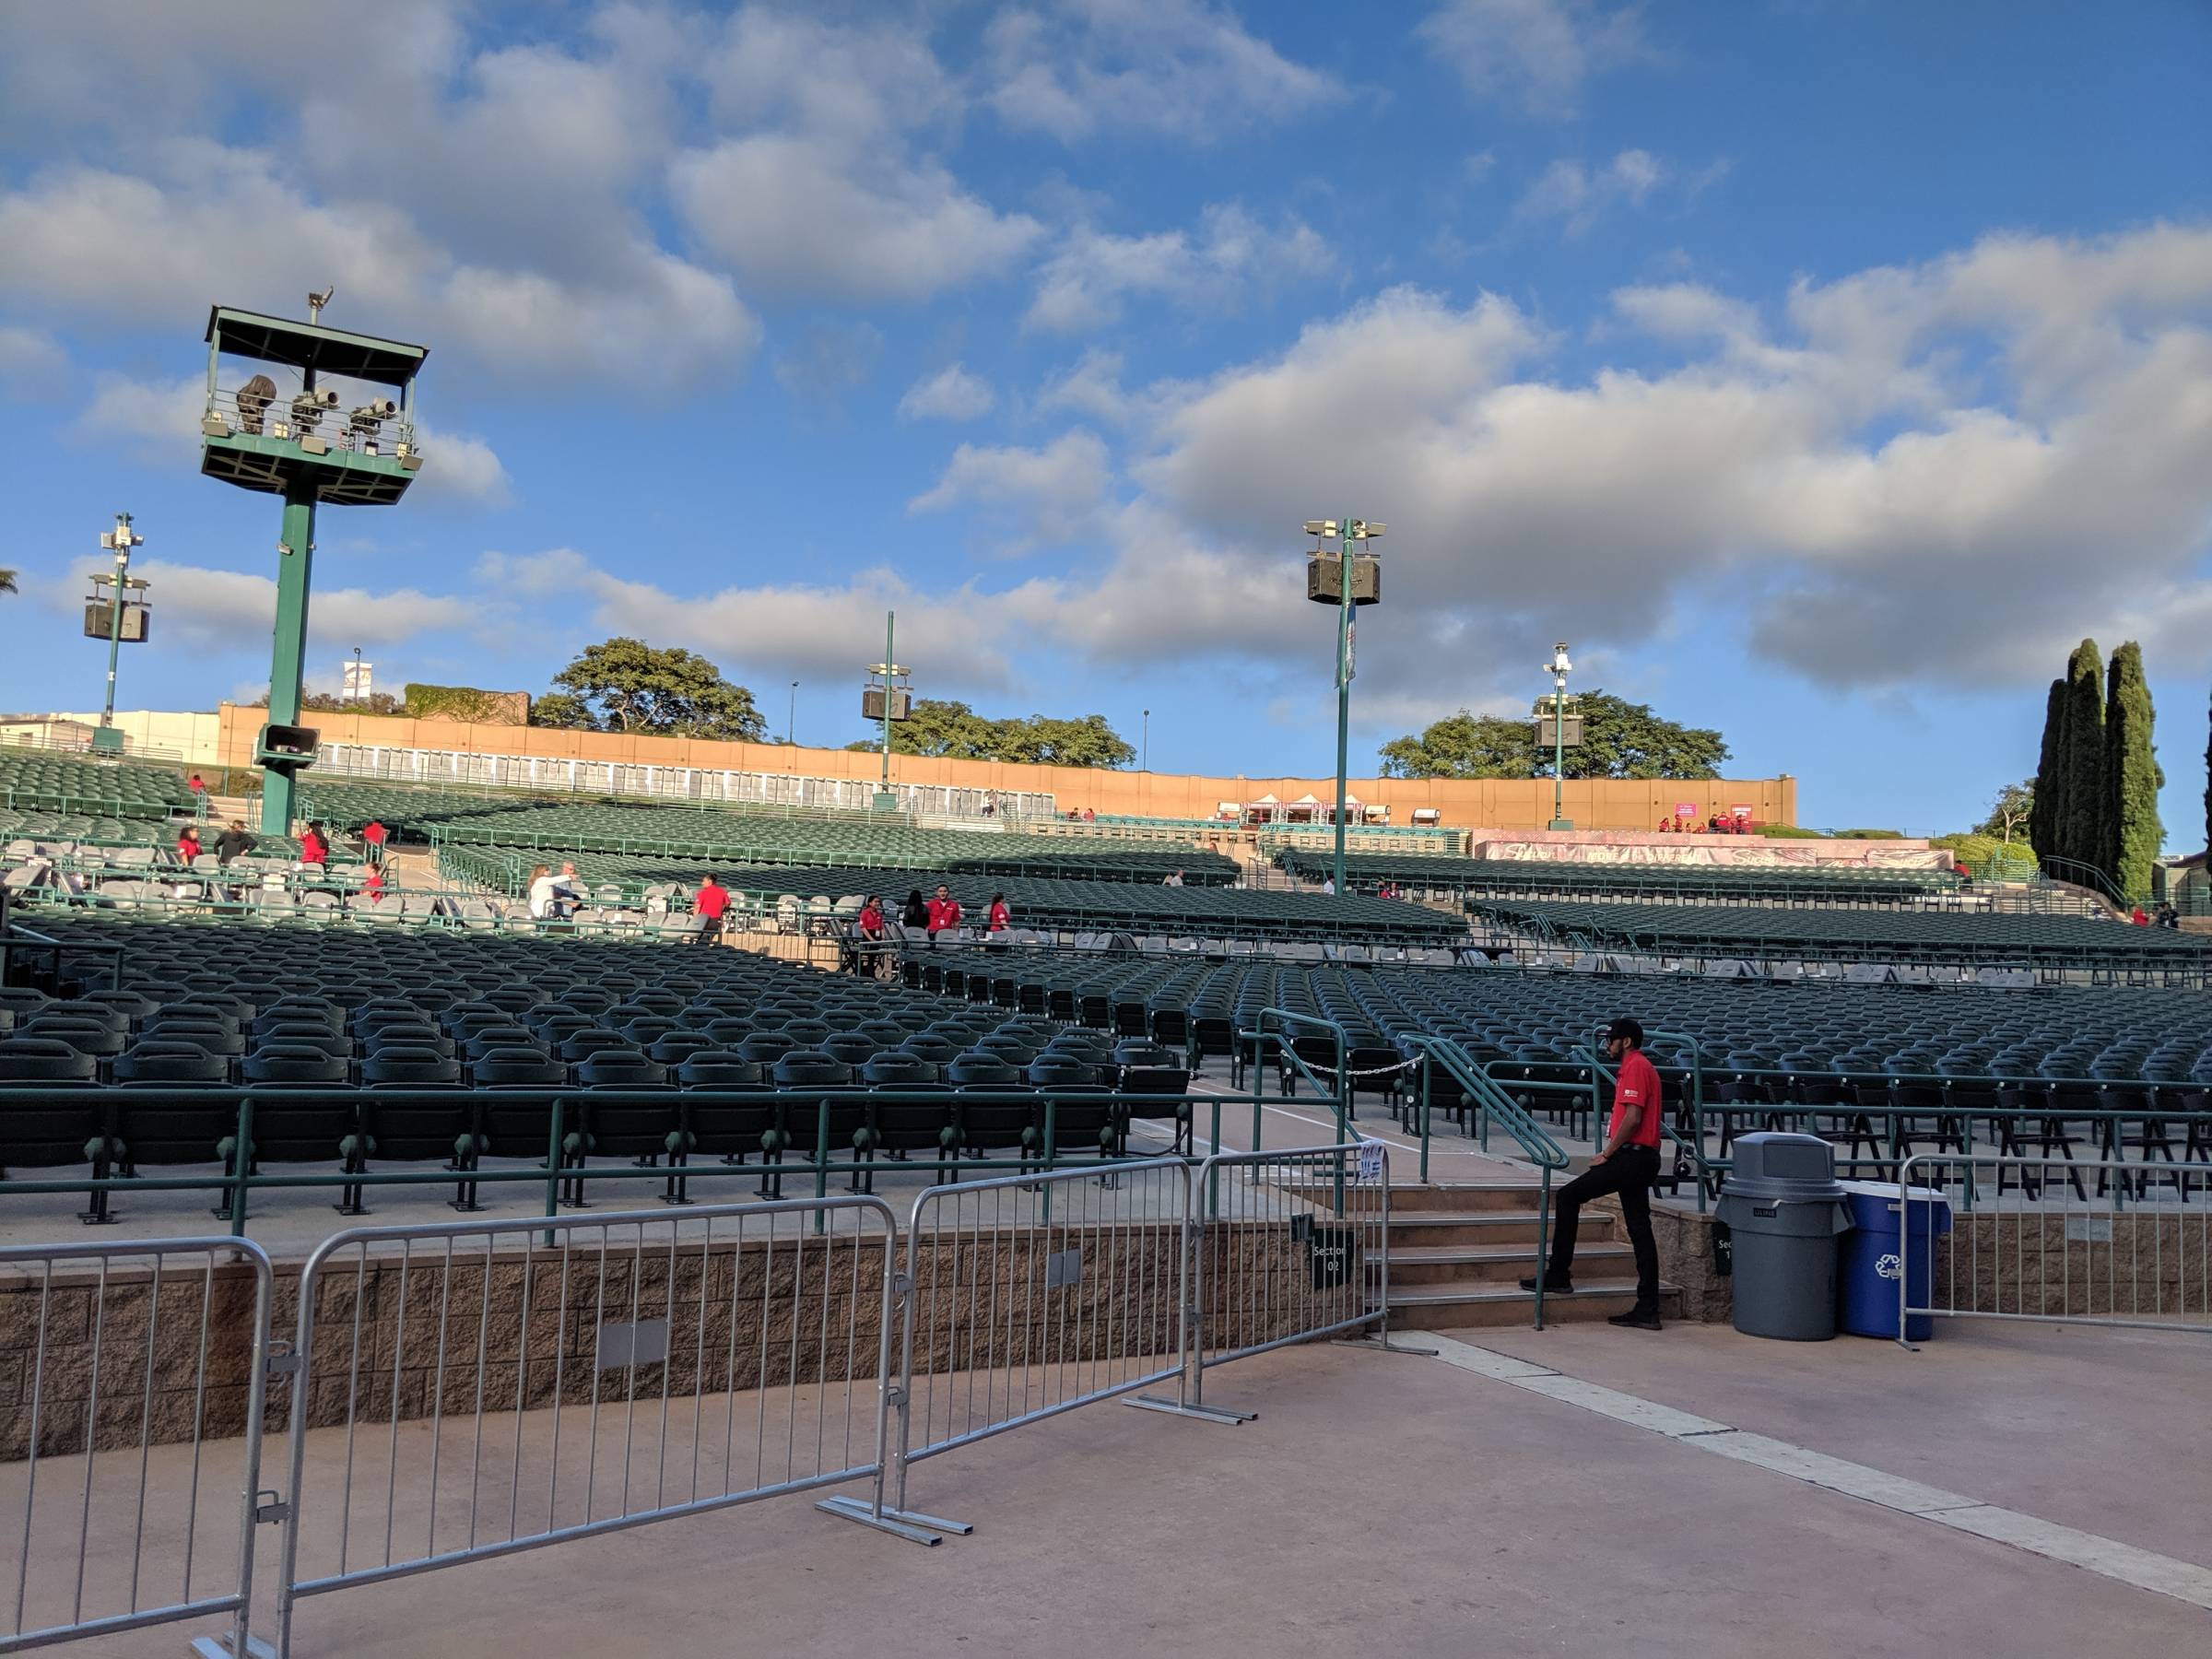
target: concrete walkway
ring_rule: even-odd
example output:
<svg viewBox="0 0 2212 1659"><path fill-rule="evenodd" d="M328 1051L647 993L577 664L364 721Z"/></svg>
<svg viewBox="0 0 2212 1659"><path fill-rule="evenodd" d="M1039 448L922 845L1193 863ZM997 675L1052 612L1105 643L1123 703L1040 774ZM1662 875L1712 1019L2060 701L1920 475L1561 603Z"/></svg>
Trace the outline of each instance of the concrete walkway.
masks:
<svg viewBox="0 0 2212 1659"><path fill-rule="evenodd" d="M1276 1352L1215 1373L1207 1397L1258 1408L1259 1420L1234 1430L1097 1406L960 1451L916 1470L913 1503L975 1522L977 1533L925 1550L833 1520L790 1498L303 1603L296 1631L300 1659L526 1651L535 1659L616 1653L711 1659L735 1653L1124 1655L1133 1650L1240 1655L1611 1653L1883 1656L1949 1651L2028 1655L2200 1651L2212 1622L2182 1602L1798 1481L1430 1359L1329 1347ZM1919 1356L1874 1343L1800 1348L1688 1329L1652 1338L1598 1329L1510 1338L1544 1345L1544 1359L1735 1421L1765 1424L1898 1473L2032 1506L2075 1493L2069 1517L2202 1563L2206 1537L2188 1445L2205 1347L2106 1335L1942 1339ZM173 1630L104 1643L117 1657L176 1653Z"/></svg>

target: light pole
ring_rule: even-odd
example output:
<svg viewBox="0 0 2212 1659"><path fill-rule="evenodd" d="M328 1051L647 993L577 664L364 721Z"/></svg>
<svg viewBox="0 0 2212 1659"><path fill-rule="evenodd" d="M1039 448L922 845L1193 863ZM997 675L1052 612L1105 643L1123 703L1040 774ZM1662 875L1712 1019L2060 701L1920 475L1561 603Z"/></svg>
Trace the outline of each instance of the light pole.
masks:
<svg viewBox="0 0 2212 1659"><path fill-rule="evenodd" d="M795 710L796 693L799 688L799 682L795 680L790 683L790 707L787 721L787 744L795 748Z"/></svg>
<svg viewBox="0 0 2212 1659"><path fill-rule="evenodd" d="M1143 719L1142 733L1140 743L1140 771L1148 772L1148 730L1149 712L1148 708L1142 711Z"/></svg>
<svg viewBox="0 0 2212 1659"><path fill-rule="evenodd" d="M114 553L114 571L112 577L94 577L95 593L102 583L109 585L109 651L103 712L93 747L105 751L121 751L122 742L113 724L116 699L117 669L129 592L134 584L128 574L131 549L145 540L132 529L132 514L118 512L114 529L100 535L101 547ZM135 584L143 589L143 580Z"/></svg>
<svg viewBox="0 0 2212 1659"><path fill-rule="evenodd" d="M864 691L863 716L881 721L881 776L875 805L877 810L894 810L898 804L888 781L892 722L910 718L912 692L907 670L895 663L895 612L887 611L886 649L883 662L870 665L868 685Z"/></svg>
<svg viewBox="0 0 2212 1659"><path fill-rule="evenodd" d="M1553 678L1555 688L1552 711L1552 723L1555 740L1555 807L1550 830L1572 830L1573 824L1565 818L1563 808L1563 774L1565 738L1565 700L1567 679L1571 668L1567 642L1560 641L1556 644L1554 656L1545 666Z"/></svg>
<svg viewBox="0 0 2212 1659"><path fill-rule="evenodd" d="M1337 541L1332 578L1330 556L1318 549L1309 560L1309 600L1335 606L1338 612L1336 776L1333 888L1339 898L1346 896L1346 813L1348 756L1348 699L1355 670L1354 607L1379 601L1379 561L1370 555L1355 554L1358 544L1382 536L1385 525L1348 517L1339 520L1312 520L1304 522L1303 532L1322 542Z"/></svg>

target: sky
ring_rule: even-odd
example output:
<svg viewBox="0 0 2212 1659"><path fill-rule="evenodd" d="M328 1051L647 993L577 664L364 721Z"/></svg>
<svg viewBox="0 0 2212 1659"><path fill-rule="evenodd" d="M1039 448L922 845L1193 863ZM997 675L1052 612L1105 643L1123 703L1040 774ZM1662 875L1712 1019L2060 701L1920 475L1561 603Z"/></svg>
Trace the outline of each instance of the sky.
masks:
<svg viewBox="0 0 2212 1659"><path fill-rule="evenodd" d="M76 0L0 10L0 553L23 592L0 605L0 708L96 707L105 656L72 616L116 511L135 513L155 621L121 670L124 707L192 708L265 689L277 503L196 475L208 306L304 315L306 292L335 284L329 324L424 344L422 474L398 507L325 510L318 528L309 683L332 688L356 646L386 690L411 679L539 692L582 645L617 632L702 652L756 694L774 733L825 746L863 736L858 691L891 607L917 690L996 714L1104 712L1162 771L1324 776L1335 767L1334 618L1302 596L1306 518L1382 520L1383 602L1360 615L1351 739L1355 775L1385 740L1461 709L1525 713L1555 639L1571 643L1575 683L1725 734L1734 776L1795 775L1805 824L1956 830L2034 765L2046 686L2077 640L2141 641L2159 709L2170 849L2201 845L2212 599L2212 9L2202 2L1410 0L1361 6L1147 0L687 6L389 0L370 8L224 0L168 6Z"/></svg>

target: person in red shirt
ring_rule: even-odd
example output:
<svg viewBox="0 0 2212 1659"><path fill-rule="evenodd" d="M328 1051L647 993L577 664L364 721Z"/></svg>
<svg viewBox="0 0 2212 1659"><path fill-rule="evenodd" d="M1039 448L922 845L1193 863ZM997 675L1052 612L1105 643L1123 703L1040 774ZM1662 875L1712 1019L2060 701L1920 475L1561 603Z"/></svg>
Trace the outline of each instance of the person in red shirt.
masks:
<svg viewBox="0 0 2212 1659"><path fill-rule="evenodd" d="M994 892L992 897L987 914L987 932L996 934L1006 929L1010 921L1010 912L1003 892Z"/></svg>
<svg viewBox="0 0 2212 1659"><path fill-rule="evenodd" d="M389 832L380 820L373 818L361 828L359 834L364 846L365 861L372 867L382 866Z"/></svg>
<svg viewBox="0 0 2212 1659"><path fill-rule="evenodd" d="M693 896L693 911L700 920L694 942L702 945L717 944L721 939L724 918L730 904L730 894L713 875L704 877Z"/></svg>
<svg viewBox="0 0 2212 1659"><path fill-rule="evenodd" d="M327 864L329 847L321 820L311 820L300 837L300 861L302 865L324 865Z"/></svg>
<svg viewBox="0 0 2212 1659"><path fill-rule="evenodd" d="M176 854L181 863L188 866L200 855L202 849L195 828L188 825L180 831L176 845Z"/></svg>
<svg viewBox="0 0 2212 1659"><path fill-rule="evenodd" d="M929 945L935 947L939 932L958 929L961 924L961 908L956 900L952 899L946 885L940 884L935 888L935 896L928 901L926 924Z"/></svg>
<svg viewBox="0 0 2212 1659"><path fill-rule="evenodd" d="M380 904L385 887L385 880L382 866L371 864L368 868L359 889L361 895L371 905Z"/></svg>
<svg viewBox="0 0 2212 1659"><path fill-rule="evenodd" d="M1522 1279L1522 1288L1553 1294L1570 1292L1580 1207L1595 1197L1618 1194L1638 1272L1635 1305L1608 1322L1616 1325L1659 1331L1657 1252L1651 1224L1649 1193L1659 1173L1663 1105L1660 1078L1642 1051L1643 1032L1638 1020L1621 1017L1605 1032L1604 1053L1618 1067L1613 1106L1604 1143L1586 1171L1557 1192L1548 1265L1541 1278Z"/></svg>
<svg viewBox="0 0 2212 1659"><path fill-rule="evenodd" d="M868 894L857 917L857 928L861 938L872 942L880 942L885 936L885 920L879 897Z"/></svg>

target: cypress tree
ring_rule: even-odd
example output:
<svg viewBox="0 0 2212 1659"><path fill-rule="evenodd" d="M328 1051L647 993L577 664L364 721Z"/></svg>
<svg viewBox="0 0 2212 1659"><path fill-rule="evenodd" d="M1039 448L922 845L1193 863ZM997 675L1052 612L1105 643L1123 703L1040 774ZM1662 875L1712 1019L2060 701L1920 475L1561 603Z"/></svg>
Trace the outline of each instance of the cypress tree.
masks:
<svg viewBox="0 0 2212 1659"><path fill-rule="evenodd" d="M2130 641L2112 653L2107 703L2104 834L2105 869L2117 890L2132 900L2147 896L2150 890L2152 867L2163 842L2158 799L2159 773L2153 742L2154 710L2144 674L2139 644Z"/></svg>
<svg viewBox="0 0 2212 1659"><path fill-rule="evenodd" d="M2100 865L2103 851L2104 782L2104 702L2101 653L2094 640L2083 640L2069 658L2065 744L2063 817L2056 829L2056 853L2082 865Z"/></svg>
<svg viewBox="0 0 2212 1659"><path fill-rule="evenodd" d="M2062 808L2063 792L2064 721L2066 710L2066 682L2062 677L2050 683L2029 828L2030 845L2039 854L2054 853L2053 826Z"/></svg>

